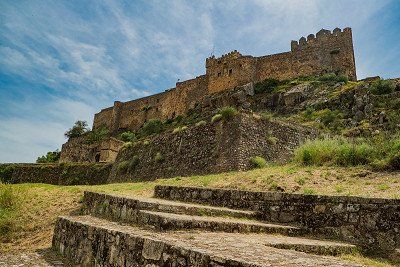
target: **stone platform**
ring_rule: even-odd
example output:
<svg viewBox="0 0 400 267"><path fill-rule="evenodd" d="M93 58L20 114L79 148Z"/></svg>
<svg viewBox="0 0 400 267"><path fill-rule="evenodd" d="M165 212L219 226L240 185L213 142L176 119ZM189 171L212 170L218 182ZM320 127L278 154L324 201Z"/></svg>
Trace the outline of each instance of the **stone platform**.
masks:
<svg viewBox="0 0 400 267"><path fill-rule="evenodd" d="M58 218L53 236L53 248L69 261L71 265L88 266L361 266L354 263L344 261L334 256L354 251L357 247L353 244L316 238L310 236L307 228L295 224L275 223L259 219L260 213L253 210L236 209L153 198L129 198L85 191L83 202L82 215L62 217ZM157 188L159 196L162 189ZM164 187L169 193L171 188Z"/></svg>

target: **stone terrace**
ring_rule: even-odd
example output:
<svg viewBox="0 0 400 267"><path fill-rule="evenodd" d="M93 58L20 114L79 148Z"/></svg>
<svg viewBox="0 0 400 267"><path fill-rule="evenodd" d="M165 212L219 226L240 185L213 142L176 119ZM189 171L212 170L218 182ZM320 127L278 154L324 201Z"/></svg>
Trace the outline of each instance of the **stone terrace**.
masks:
<svg viewBox="0 0 400 267"><path fill-rule="evenodd" d="M85 192L83 202L82 215L61 217L57 220L53 240L53 248L66 258L72 264L83 266L361 266L354 263L344 261L334 256L353 251L358 247L354 244L312 237L317 234L300 223L271 222L258 211L248 208L243 209L205 205L208 201L195 201L199 204L188 203L188 196L210 196L209 189L164 187L157 187L155 194L160 198L131 198L91 192ZM179 191L191 192L184 197ZM174 198L174 200L168 200L164 198ZM186 202L178 202L179 198ZM235 191L243 194L245 191ZM250 200L243 198L243 202Z"/></svg>

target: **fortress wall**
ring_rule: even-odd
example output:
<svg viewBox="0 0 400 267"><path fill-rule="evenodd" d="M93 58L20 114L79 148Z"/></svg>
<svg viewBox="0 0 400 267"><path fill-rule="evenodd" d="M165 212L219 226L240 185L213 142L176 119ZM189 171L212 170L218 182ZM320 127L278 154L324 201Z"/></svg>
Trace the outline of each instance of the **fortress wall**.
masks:
<svg viewBox="0 0 400 267"><path fill-rule="evenodd" d="M235 51L229 53L220 57L220 58L211 57L206 60L206 73L208 80L208 94L211 94L223 91L229 88L233 88L237 86L243 85L252 81L255 71L255 58L250 56L243 56L235 50Z"/></svg>
<svg viewBox="0 0 400 267"><path fill-rule="evenodd" d="M291 51L289 52L262 57L259 57L257 61L257 72L255 80L261 81L267 78L289 79L301 76L318 75L331 72L348 76L350 80L356 80L355 64L352 37L352 33L350 28L346 28L342 31L337 28L332 32L327 30L320 30L316 35L310 34L307 38L303 37L298 41L292 41L291 46Z"/></svg>
<svg viewBox="0 0 400 267"><path fill-rule="evenodd" d="M332 31L322 30L315 35L311 34L296 41L291 41L291 51L262 57L243 56L236 50L217 58L213 56L206 59L206 74L193 79L177 83L176 87L162 93L123 103L115 101L114 106L103 110L95 115L93 127L95 129L104 124L114 133L124 130L137 130L144 123L151 119L157 119L164 120L184 113L203 98L208 95L223 91L252 82L259 82L268 78L291 79L300 76L318 75L330 72L347 75L350 80L356 80L355 64L351 29L346 27L343 31L337 28ZM151 109L144 109L147 105Z"/></svg>
<svg viewBox="0 0 400 267"><path fill-rule="evenodd" d="M109 107L109 108L102 109L102 110L94 115L93 128L94 129L96 129L102 126L103 125L110 129L112 126L112 111L113 107Z"/></svg>

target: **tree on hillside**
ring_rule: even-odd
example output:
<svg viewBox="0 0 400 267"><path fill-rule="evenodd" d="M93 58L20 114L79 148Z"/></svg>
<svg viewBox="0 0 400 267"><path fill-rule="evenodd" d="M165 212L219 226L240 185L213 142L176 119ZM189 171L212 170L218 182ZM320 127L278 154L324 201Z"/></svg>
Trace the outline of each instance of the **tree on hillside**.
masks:
<svg viewBox="0 0 400 267"><path fill-rule="evenodd" d="M89 130L87 126L88 126L86 121L83 121L79 120L75 122L74 126L67 131L64 135L69 138L79 137L80 136L88 132Z"/></svg>
<svg viewBox="0 0 400 267"><path fill-rule="evenodd" d="M51 151L47 152L47 154L37 158L36 163L47 163L58 162L58 161L60 157L60 152L58 149L54 151Z"/></svg>

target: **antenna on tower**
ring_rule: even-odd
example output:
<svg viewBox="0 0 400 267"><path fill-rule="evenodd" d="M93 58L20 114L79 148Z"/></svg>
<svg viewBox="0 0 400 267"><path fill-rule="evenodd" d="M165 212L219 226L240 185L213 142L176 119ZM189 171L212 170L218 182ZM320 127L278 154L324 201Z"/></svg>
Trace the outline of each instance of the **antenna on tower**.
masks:
<svg viewBox="0 0 400 267"><path fill-rule="evenodd" d="M212 51L210 55L211 58L214 54L215 46L215 45L213 45Z"/></svg>

